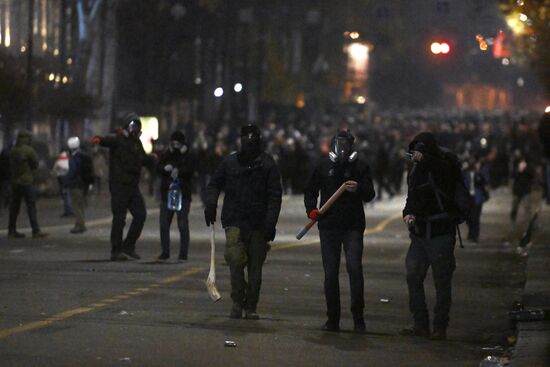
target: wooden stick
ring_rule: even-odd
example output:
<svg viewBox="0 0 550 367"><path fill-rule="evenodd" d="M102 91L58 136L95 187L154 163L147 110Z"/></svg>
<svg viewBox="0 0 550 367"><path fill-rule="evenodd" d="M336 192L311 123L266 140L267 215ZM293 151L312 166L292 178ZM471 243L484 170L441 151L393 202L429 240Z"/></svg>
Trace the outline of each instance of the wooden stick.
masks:
<svg viewBox="0 0 550 367"><path fill-rule="evenodd" d="M325 203L319 210L320 215L324 214L334 203L346 190L346 183L343 183L338 189ZM309 230L317 221L312 219L310 219L308 223L304 226L296 236L299 241Z"/></svg>
<svg viewBox="0 0 550 367"><path fill-rule="evenodd" d="M211 256L210 269L209 274L206 281L207 290L210 297L214 302L218 301L222 298L219 292L216 287L215 283L216 279L215 264L215 228L213 223L211 226L211 234L210 238L211 246Z"/></svg>

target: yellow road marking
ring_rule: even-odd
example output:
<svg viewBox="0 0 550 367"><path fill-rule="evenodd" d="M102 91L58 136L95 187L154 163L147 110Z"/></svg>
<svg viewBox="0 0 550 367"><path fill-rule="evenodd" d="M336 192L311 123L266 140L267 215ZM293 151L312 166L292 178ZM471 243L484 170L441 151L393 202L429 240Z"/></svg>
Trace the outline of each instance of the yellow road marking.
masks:
<svg viewBox="0 0 550 367"><path fill-rule="evenodd" d="M44 320L36 321L14 327L8 329L0 330L0 339L2 339L17 334L50 326L52 323L64 320L72 317L76 315L82 314L97 310L107 305L137 296L167 284L172 284L192 275L206 270L202 268L195 267L181 272L178 274L161 279L158 283L149 285L148 287L136 288L135 291L129 291L111 298L104 299L96 303L91 304L87 307L80 307L62 312L54 315ZM402 213L396 213L381 222L373 228L365 230L365 235L381 232L394 220L400 217ZM272 250L279 250L318 244L320 240L316 239L302 242L296 242L274 246Z"/></svg>
<svg viewBox="0 0 550 367"><path fill-rule="evenodd" d="M385 219L378 224L374 227L365 229L364 234L365 236L384 231L387 226L393 221L397 219L402 217L401 212L398 212ZM320 244L319 238L309 240L305 241L297 241L289 243L285 243L278 245L272 245L272 250L281 250L291 248L303 247L307 246L316 245Z"/></svg>
<svg viewBox="0 0 550 367"><path fill-rule="evenodd" d="M103 307L108 304L112 304L144 293L160 286L159 284L154 284L146 288L140 288L142 292L132 292L133 294L129 294L130 292L102 300L96 303L91 304L87 307L80 307L62 312L52 316L44 320L32 322L8 329L0 330L0 339L8 337L12 335L17 334L50 326L52 323L64 320L72 317L76 315L91 312ZM205 270L204 268L193 268L161 280L160 283L165 284L171 284L191 275L196 274Z"/></svg>

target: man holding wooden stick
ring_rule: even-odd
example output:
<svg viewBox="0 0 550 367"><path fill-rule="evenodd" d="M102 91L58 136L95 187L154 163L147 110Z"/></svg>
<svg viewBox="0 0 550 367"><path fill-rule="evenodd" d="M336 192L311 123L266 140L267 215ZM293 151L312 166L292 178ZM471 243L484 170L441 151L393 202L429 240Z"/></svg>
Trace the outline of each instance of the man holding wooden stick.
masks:
<svg viewBox="0 0 550 367"><path fill-rule="evenodd" d="M274 240L282 198L281 180L279 170L273 158L264 152L261 132L256 125L246 125L241 130L241 151L231 154L222 161L212 177L207 189L207 201L205 211L205 220L208 227L216 221L217 201L221 191L225 192L221 216L221 221L226 233L225 261L229 264L231 279L231 296L233 303L230 318L242 318L244 308L244 318L252 320L258 320L257 306L262 278L262 269L266 256L269 242ZM249 279L245 280L245 268Z"/></svg>
<svg viewBox="0 0 550 367"><path fill-rule="evenodd" d="M323 265L325 273L324 286L328 319L323 326L323 330L330 331L339 331L340 311L340 299L338 279L341 251L343 245L346 259L346 265L350 280L351 300L351 310L354 322L354 331L360 333L365 332L364 309L364 284L362 264L363 244L363 234L366 224L363 203L371 201L375 195L373 184L368 165L361 161L354 150L354 136L348 131L340 131L333 137L328 157L323 157L316 166L307 184L304 195L304 201L308 218L318 221ZM342 186L344 191L332 204L329 209L324 205L337 192ZM320 193L320 202L323 212L318 209L318 199Z"/></svg>

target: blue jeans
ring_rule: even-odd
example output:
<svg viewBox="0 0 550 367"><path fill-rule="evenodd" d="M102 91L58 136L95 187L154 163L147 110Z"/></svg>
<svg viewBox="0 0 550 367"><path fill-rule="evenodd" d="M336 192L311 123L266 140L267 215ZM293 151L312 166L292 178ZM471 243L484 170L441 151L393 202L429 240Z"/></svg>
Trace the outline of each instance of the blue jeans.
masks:
<svg viewBox="0 0 550 367"><path fill-rule="evenodd" d="M187 257L190 239L188 218L190 207L190 200L182 200L182 209L176 212L168 209L167 206L167 202L161 202L160 214L159 218L160 224L161 246L163 255L170 256L170 227L174 214L176 214L178 227L180 235L180 250L179 257Z"/></svg>
<svg viewBox="0 0 550 367"><path fill-rule="evenodd" d="M359 230L320 230L320 237L322 258L325 275L324 284L324 288L327 307L327 316L330 322L334 323L338 323L340 319L340 302L339 279L339 270L342 245L343 246L346 260L346 268L349 276L351 299L351 311L355 320L363 319L364 301L364 282L362 265L363 243L363 231Z"/></svg>

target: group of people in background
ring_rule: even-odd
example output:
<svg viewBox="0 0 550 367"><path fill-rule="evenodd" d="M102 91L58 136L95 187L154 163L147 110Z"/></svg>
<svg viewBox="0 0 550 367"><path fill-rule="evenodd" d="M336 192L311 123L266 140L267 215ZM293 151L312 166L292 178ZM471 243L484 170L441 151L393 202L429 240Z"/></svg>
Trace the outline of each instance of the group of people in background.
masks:
<svg viewBox="0 0 550 367"><path fill-rule="evenodd" d="M109 187L113 217L110 237L112 262L141 258L135 248L148 214L140 187L143 167L160 179L161 206L159 220L161 251L158 261L170 259L170 225L175 215L180 235L179 260L187 260L190 240L188 219L196 172L207 227L217 220L217 201L221 192L225 192L221 221L226 234L225 258L230 268L232 308L230 318L258 319L257 306L261 286L262 270L270 242L274 240L283 193L303 193L307 218L319 222L322 261L325 272L324 285L328 319L322 328L327 331L339 331L340 305L338 278L341 250L344 249L351 290L351 308L356 332L365 332L362 259L365 222L364 203L400 192L406 172L407 199L402 218L409 229L411 242L406 260L407 281L414 326L402 330L402 335L425 336L438 340L445 339L451 300L451 281L455 267L454 252L457 223L455 195L460 185L468 197L468 240L479 242L481 213L490 191L513 179L510 220L515 223L521 202L529 202L528 211L538 206L545 195L548 200L550 165L550 122L548 112L537 122L526 115L517 119L504 115L392 114L346 118L334 136L334 124L322 119L318 125L308 125L299 119L282 126L268 122L263 132L258 126L248 124L238 130L223 125L214 131L197 124L191 132L176 131L171 133L167 146L156 154L146 154L140 141L141 123L139 116L133 113L124 117L120 128L105 136L94 136L89 142L109 150ZM98 177L94 170L94 156L82 152L80 138L72 137L67 140L67 152L59 154L54 166L64 204L63 216L74 216L76 222L70 232L76 234L86 232L84 211L87 193ZM22 199L26 202L33 238L46 237L37 223L33 172L38 166L38 156L31 146L31 133L20 131L15 145L8 154L0 157L9 161L10 195L9 238L24 238L15 228ZM429 267L433 268L437 298L432 330L425 300L423 284ZM326 214L318 210L342 184L346 191ZM181 193L181 205L174 211L168 204L168 192L175 183ZM123 236L127 212L133 216L127 234Z"/></svg>

